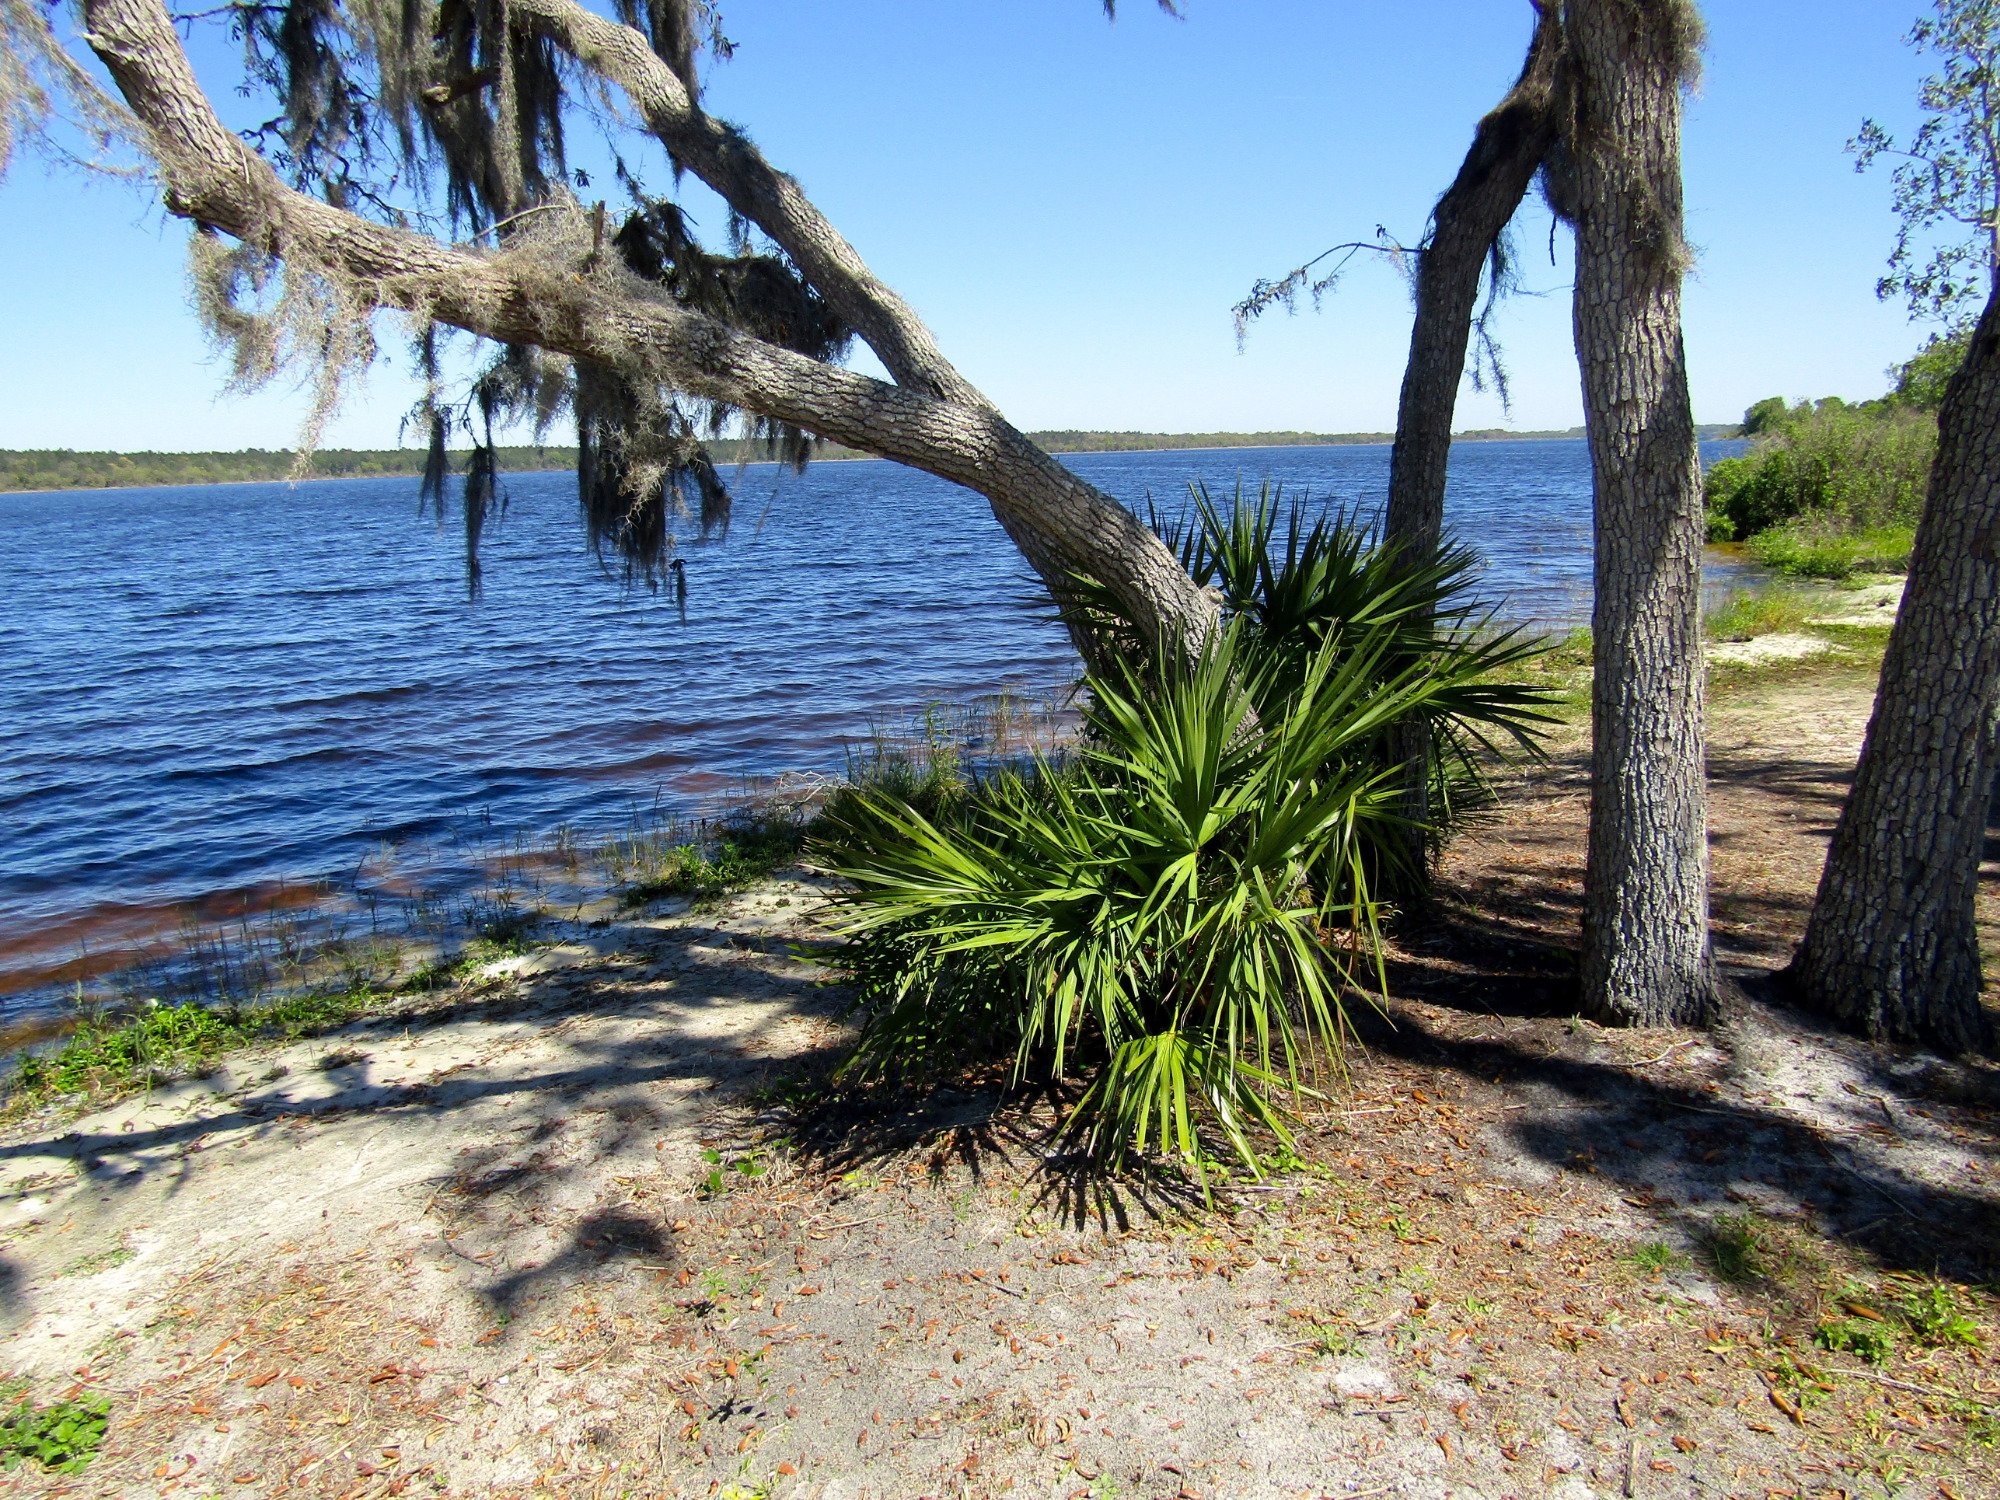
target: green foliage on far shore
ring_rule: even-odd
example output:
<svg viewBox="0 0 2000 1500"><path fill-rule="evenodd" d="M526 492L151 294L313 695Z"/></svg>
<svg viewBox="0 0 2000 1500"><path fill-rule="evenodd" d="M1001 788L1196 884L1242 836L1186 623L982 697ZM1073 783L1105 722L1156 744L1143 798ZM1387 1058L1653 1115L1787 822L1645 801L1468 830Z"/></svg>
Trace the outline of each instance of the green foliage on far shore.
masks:
<svg viewBox="0 0 2000 1500"><path fill-rule="evenodd" d="M285 450L246 449L234 452L80 452L68 450L0 451L0 491L47 491L284 481L291 477L295 454ZM314 453L308 477L318 479L421 475L426 457L424 450L327 450ZM517 472L574 468L574 448L500 448L500 467Z"/></svg>
<svg viewBox="0 0 2000 1500"><path fill-rule="evenodd" d="M1965 354L1965 337L1933 337L1913 358L1893 371L1894 390L1877 400L1852 405L1837 398L1790 404L1777 397L1758 402L1746 412L1743 430L1754 442L1749 454L1715 463L1704 482L1710 541L1746 541L1759 563L1795 576L1840 580L1857 572L1905 570L1937 446L1937 409Z"/></svg>

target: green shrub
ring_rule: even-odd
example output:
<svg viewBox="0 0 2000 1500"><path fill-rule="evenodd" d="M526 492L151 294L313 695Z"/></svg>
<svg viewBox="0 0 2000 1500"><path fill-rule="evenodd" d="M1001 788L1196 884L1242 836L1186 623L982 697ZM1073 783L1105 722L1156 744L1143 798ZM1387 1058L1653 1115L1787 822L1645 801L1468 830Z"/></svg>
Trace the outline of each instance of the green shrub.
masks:
<svg viewBox="0 0 2000 1500"><path fill-rule="evenodd" d="M99 1449L108 1425L109 1398L87 1395L39 1407L24 1398L0 1422L0 1467L10 1471L31 1458L56 1473L77 1473L89 1465Z"/></svg>
<svg viewBox="0 0 2000 1500"><path fill-rule="evenodd" d="M1087 677L1084 740L1067 762L994 770L972 778L964 797L934 816L883 790L861 790L817 830L821 858L852 885L843 920L865 1020L849 1076L883 1079L1011 1050L1016 1073L1088 1079L1065 1128L1072 1142L1106 1163L1159 1149L1201 1169L1200 1126L1211 1126L1252 1175L1262 1172L1252 1133L1267 1133L1291 1150L1279 1094L1310 1087L1323 1065L1338 1067L1349 997L1379 971L1384 878L1411 879L1398 782L1398 730L1416 724L1475 776L1474 748L1490 739L1530 740L1543 697L1494 676L1531 649L1511 638L1473 638L1452 628L1471 614L1457 603L1470 567L1456 554L1437 567L1397 573L1340 524L1303 525L1295 509L1284 549L1275 546L1276 504L1267 496L1224 517L1203 498L1194 576L1222 586L1230 621L1193 663L1166 663L1155 677L1117 664Z"/></svg>
<svg viewBox="0 0 2000 1500"><path fill-rule="evenodd" d="M1802 406L1766 426L1747 455L1719 461L1710 468L1705 484L1709 536L1712 541L1746 540L1788 522L1813 519L1845 531L1914 525L1920 513L1936 443L1936 420L1927 413L1892 403L1854 407L1824 401L1816 407Z"/></svg>
<svg viewBox="0 0 2000 1500"><path fill-rule="evenodd" d="M1254 649L1271 660L1275 673L1259 712L1280 712L1316 653L1330 645L1345 659L1361 659L1378 691L1415 669L1426 689L1394 724L1353 748L1353 756L1387 771L1420 746L1427 753L1429 834L1434 851L1469 817L1491 803L1483 766L1499 748L1528 748L1553 699L1519 681L1519 672L1546 652L1545 643L1493 627L1493 616L1473 592L1481 563L1473 550L1445 540L1431 560L1414 567L1347 516L1315 516L1266 487L1249 500L1239 487L1226 510L1200 485L1192 488L1192 514L1159 528L1196 584L1219 591L1227 618L1245 623ZM1393 900L1423 896L1429 871L1399 859L1371 865L1377 895Z"/></svg>

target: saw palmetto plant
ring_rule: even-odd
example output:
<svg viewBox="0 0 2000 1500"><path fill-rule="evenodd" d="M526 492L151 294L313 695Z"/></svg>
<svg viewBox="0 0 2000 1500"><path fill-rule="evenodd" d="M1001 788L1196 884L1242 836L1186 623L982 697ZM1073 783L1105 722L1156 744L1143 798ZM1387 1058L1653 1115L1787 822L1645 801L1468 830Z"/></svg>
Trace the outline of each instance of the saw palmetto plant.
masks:
<svg viewBox="0 0 2000 1500"><path fill-rule="evenodd" d="M859 792L821 832L822 858L851 884L845 917L865 1020L852 1074L883 1079L1011 1050L1017 1075L1077 1080L1083 1088L1065 1127L1074 1143L1107 1163L1157 1152L1200 1166L1208 1136L1255 1173L1262 1142L1291 1147L1284 1101L1341 1067L1349 1006L1381 986L1382 887L1410 842L1394 749L1398 725L1431 724L1439 743L1463 748L1504 736L1526 743L1540 717L1532 691L1488 680L1527 647L1459 639L1465 561L1394 577L1345 522L1293 525L1288 546L1273 547L1275 507L1263 500L1225 514L1202 498L1195 575L1222 578L1230 618L1195 661L1163 673L1112 662L1086 677L1085 734L1070 757L993 770L947 815L928 816L890 792ZM1270 565L1248 566L1258 547Z"/></svg>

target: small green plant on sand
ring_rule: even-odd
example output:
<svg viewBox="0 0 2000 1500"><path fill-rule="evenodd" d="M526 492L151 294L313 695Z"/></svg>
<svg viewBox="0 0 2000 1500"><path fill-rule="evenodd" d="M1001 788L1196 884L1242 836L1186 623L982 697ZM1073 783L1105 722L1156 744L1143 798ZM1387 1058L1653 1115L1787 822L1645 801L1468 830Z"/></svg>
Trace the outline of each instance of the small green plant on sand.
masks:
<svg viewBox="0 0 2000 1500"><path fill-rule="evenodd" d="M1960 1306L1955 1294L1945 1285L1933 1285L1912 1293L1903 1299L1899 1309L1915 1336L1924 1344L1936 1346L1955 1344L1977 1346L1984 1342L1978 1325Z"/></svg>
<svg viewBox="0 0 2000 1500"><path fill-rule="evenodd" d="M40 1407L24 1398L0 1422L0 1467L10 1471L26 1460L35 1460L51 1472L70 1474L82 1471L97 1454L107 1428L110 1402L106 1397L86 1395Z"/></svg>
<svg viewBox="0 0 2000 1500"><path fill-rule="evenodd" d="M1754 1217L1747 1214L1721 1214L1712 1222L1705 1237L1705 1248L1717 1272L1726 1280L1739 1283L1753 1281L1765 1275L1768 1270L1767 1250Z"/></svg>
<svg viewBox="0 0 2000 1500"><path fill-rule="evenodd" d="M715 1147L702 1150L701 1159L707 1168L697 1186L697 1196L705 1198L719 1197L728 1192L738 1179L753 1179L765 1175L767 1167L763 1159L765 1152L756 1150L741 1156L727 1157Z"/></svg>
<svg viewBox="0 0 2000 1500"><path fill-rule="evenodd" d="M1814 1334L1814 1343L1831 1352L1849 1353L1871 1364L1882 1364L1895 1352L1896 1342L1893 1330L1883 1322L1859 1318L1829 1320L1819 1325Z"/></svg>
<svg viewBox="0 0 2000 1500"><path fill-rule="evenodd" d="M1663 1241L1654 1241L1643 1244L1629 1254L1629 1260L1641 1270L1654 1274L1661 1274L1678 1268L1686 1263L1686 1257Z"/></svg>

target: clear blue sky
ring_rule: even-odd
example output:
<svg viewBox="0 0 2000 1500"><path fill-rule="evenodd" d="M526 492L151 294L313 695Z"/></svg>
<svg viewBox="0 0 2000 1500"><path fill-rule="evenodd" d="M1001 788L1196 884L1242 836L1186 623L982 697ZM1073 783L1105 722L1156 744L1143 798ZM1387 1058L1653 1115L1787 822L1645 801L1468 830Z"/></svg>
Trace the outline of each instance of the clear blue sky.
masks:
<svg viewBox="0 0 2000 1500"><path fill-rule="evenodd" d="M1228 311L1253 280L1382 224L1411 239L1463 154L1474 122L1513 78L1531 23L1528 0L1190 0L1180 22L1132 0L1110 26L1093 0L733 0L724 10L738 56L710 73L709 107L744 125L932 325L948 355L1022 427L1377 430L1391 427L1410 314L1404 285L1389 269L1358 266L1321 311L1268 315L1238 353ZM1906 127L1920 65L1901 44L1920 0L1710 0L1707 74L1689 115L1686 154L1690 234L1701 256L1688 292L1687 329L1698 418L1723 422L1763 395L1879 395L1885 367L1910 353L1924 332L1872 292L1893 232L1885 176L1857 176L1842 148L1866 113ZM28 155L0 187L0 447L207 449L290 445L304 402L291 390L233 397L187 308L182 269L186 231L133 187L53 173ZM1569 246L1535 204L1517 226L1528 286L1548 295L1515 301L1502 317L1515 409L1466 393L1459 426L1568 427L1581 419L1568 319ZM411 395L406 374L388 365L351 399L325 439L331 445L390 445ZM232 79L219 47L197 58L225 88Z"/></svg>

